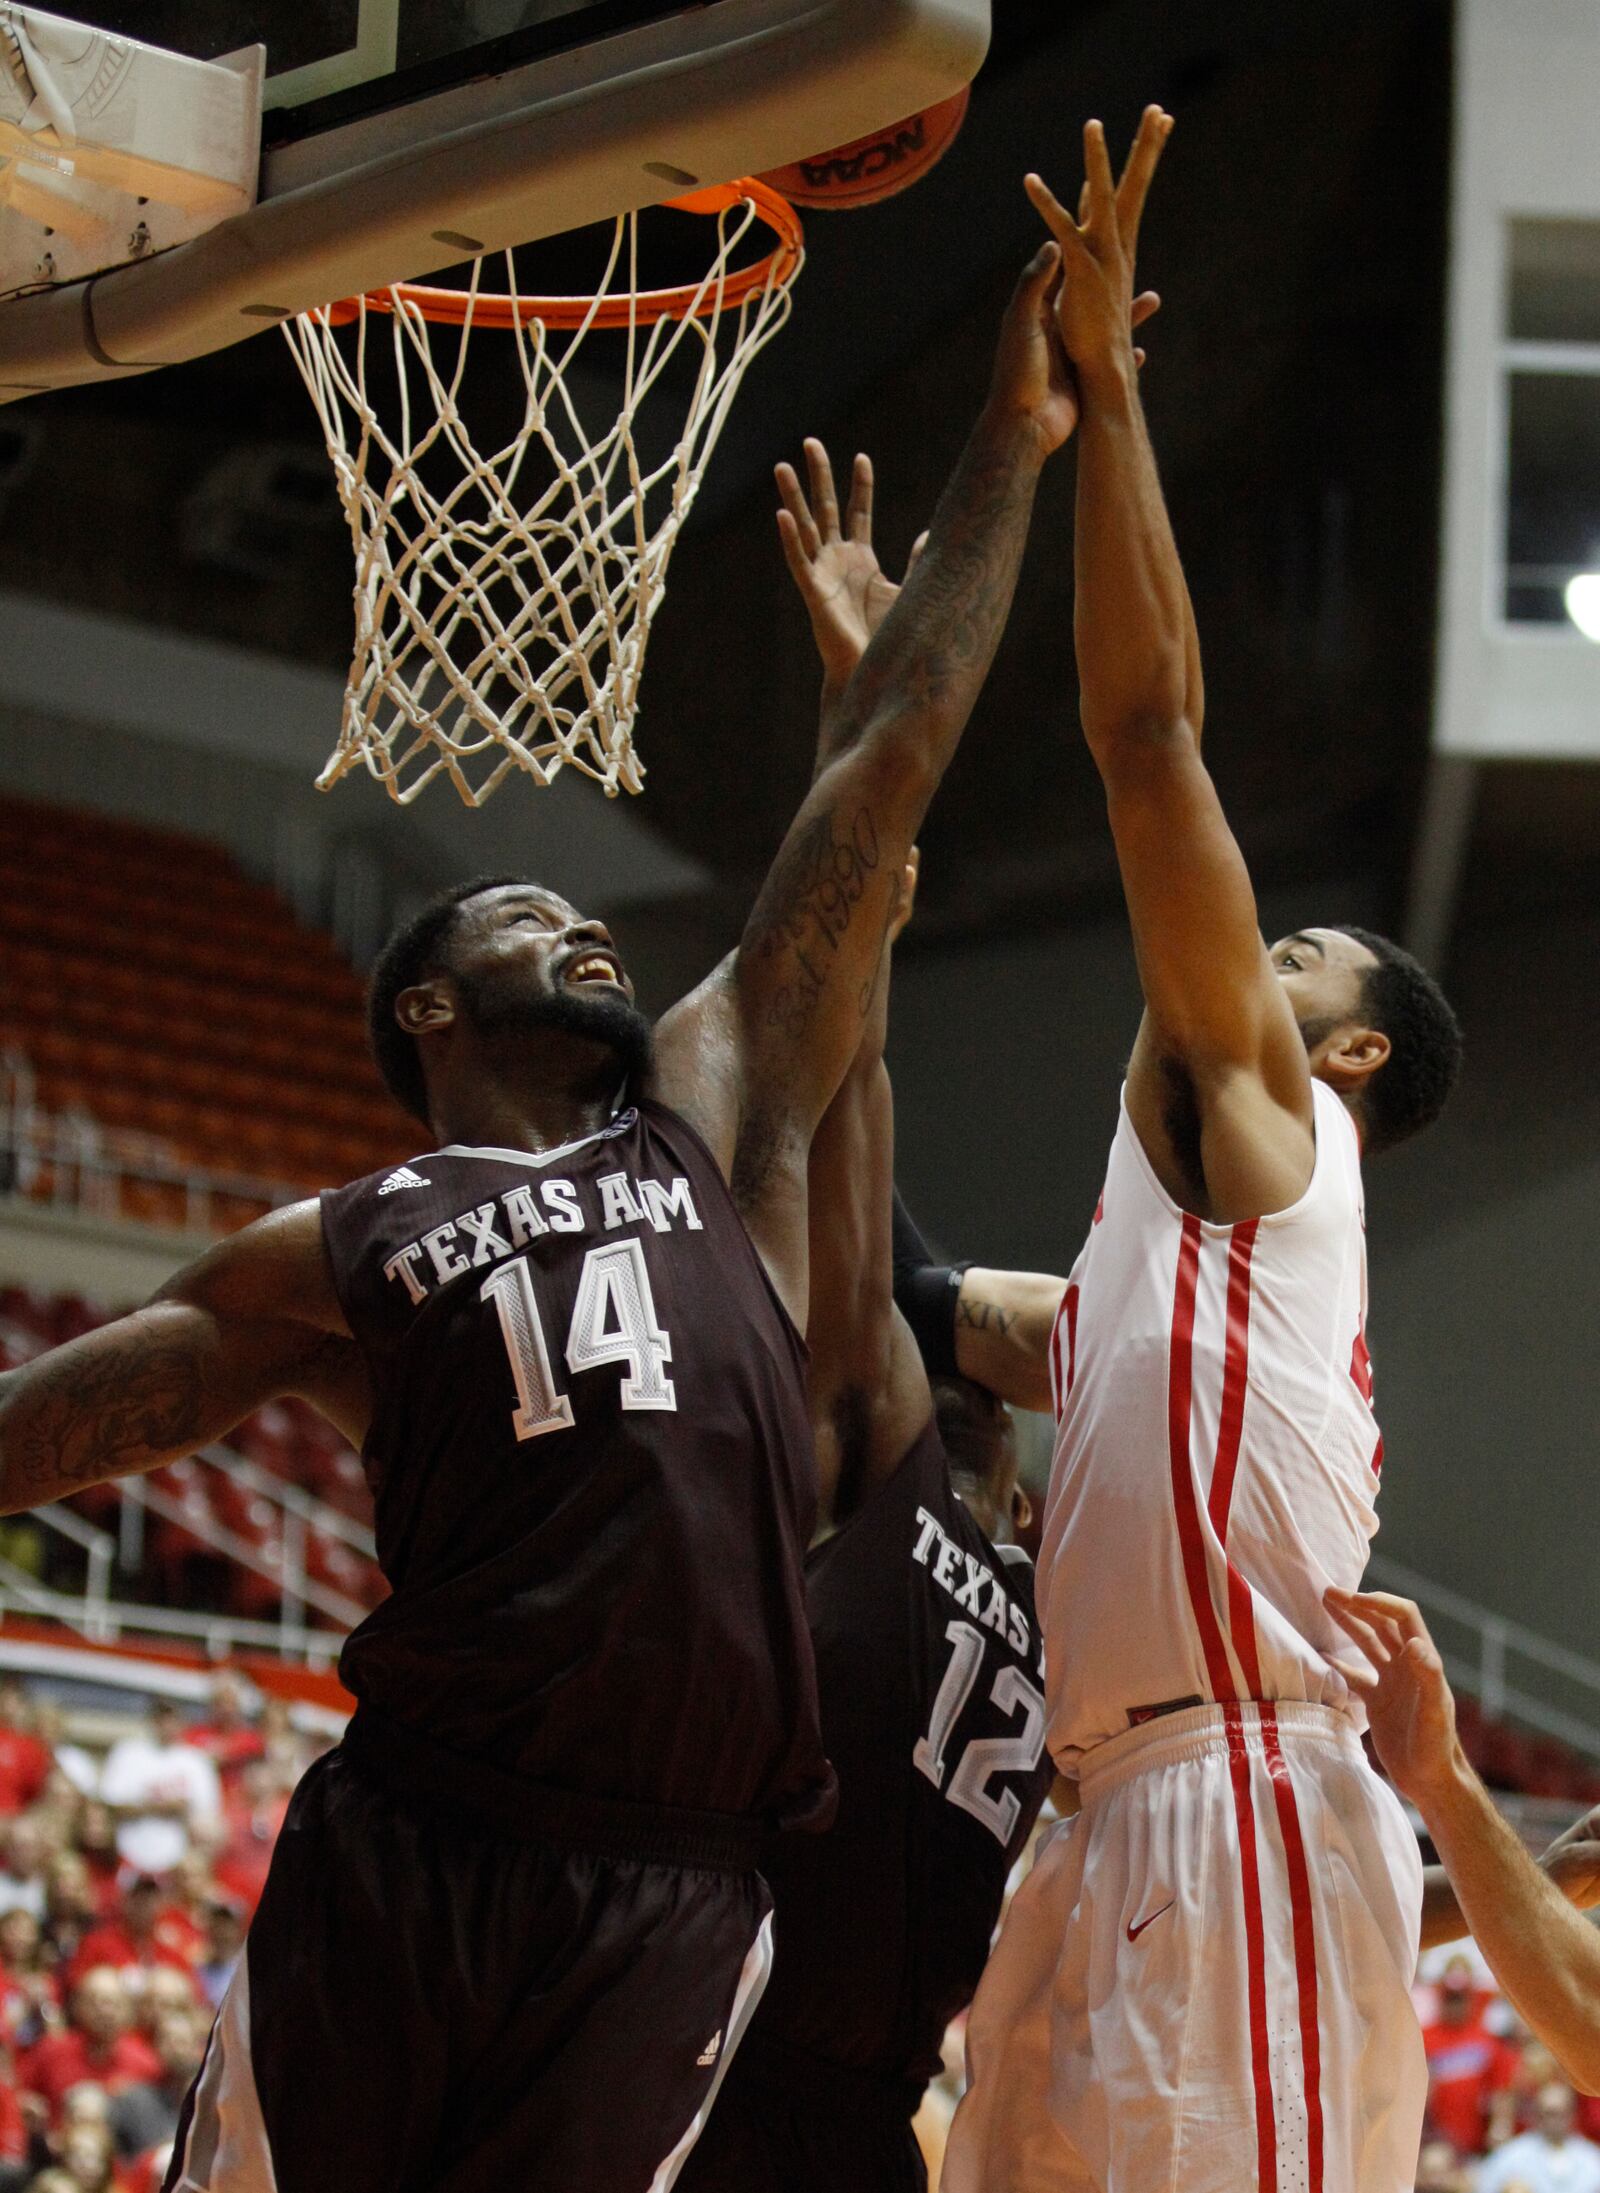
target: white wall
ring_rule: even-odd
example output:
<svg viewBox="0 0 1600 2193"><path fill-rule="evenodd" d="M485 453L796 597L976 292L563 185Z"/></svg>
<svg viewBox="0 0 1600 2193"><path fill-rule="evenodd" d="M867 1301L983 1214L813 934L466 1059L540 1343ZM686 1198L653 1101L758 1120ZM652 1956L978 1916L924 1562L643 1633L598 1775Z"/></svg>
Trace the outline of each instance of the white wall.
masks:
<svg viewBox="0 0 1600 2193"><path fill-rule="evenodd" d="M1440 750L1475 757L1586 758L1600 754L1600 650L1567 625L1507 627L1500 614L1505 435L1502 364L1509 222L1516 216L1600 219L1600 7L1592 0L1458 0L1451 272L1447 340L1445 501L1435 739ZM1372 401L1383 402L1381 361L1374 371Z"/></svg>

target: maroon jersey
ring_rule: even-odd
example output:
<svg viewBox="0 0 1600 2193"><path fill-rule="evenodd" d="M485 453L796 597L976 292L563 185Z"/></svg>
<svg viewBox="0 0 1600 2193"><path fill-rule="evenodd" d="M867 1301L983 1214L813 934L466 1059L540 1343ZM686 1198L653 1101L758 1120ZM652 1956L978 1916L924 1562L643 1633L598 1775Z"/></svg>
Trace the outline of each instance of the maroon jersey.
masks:
<svg viewBox="0 0 1600 2193"><path fill-rule="evenodd" d="M761 2070L764 2043L904 2084L907 2115L938 2065L946 2022L970 2001L988 1954L1009 1871L1024 1846L1054 1776L1044 1745L1043 1656L1026 1556L992 1544L956 1494L936 1425L930 1422L889 1479L807 1561L807 1599L818 1664L825 1738L839 1776L839 1818L828 1836L778 1847L764 1867L774 1902L775 1970L727 2084ZM690 2166L684 2185L714 2182Z"/></svg>
<svg viewBox="0 0 1600 2193"><path fill-rule="evenodd" d="M360 1703L444 1750L493 1764L501 1774L612 1802L799 1821L825 1815L833 1784L821 1744L801 1569L815 1507L815 1469L804 1390L804 1346L775 1294L710 1153L680 1116L646 1101L594 1135L545 1153L451 1146L322 1197L323 1230L338 1296L371 1371L375 1405L364 1457L375 1496L378 1557L393 1594L346 1642L339 1672Z"/></svg>

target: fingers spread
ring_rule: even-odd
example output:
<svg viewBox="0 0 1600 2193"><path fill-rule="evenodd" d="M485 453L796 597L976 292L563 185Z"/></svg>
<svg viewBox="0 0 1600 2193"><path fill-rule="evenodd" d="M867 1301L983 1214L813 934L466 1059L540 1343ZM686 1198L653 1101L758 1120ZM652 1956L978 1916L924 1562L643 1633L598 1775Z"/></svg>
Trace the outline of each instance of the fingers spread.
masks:
<svg viewBox="0 0 1600 2193"><path fill-rule="evenodd" d="M1111 168L1103 124L1096 119L1085 124L1084 137L1085 164L1088 181L1090 213L1091 222L1110 214L1115 208L1116 190Z"/></svg>
<svg viewBox="0 0 1600 2193"><path fill-rule="evenodd" d="M1148 190L1173 125L1172 118L1153 104L1145 110L1116 195L1118 221L1125 245L1131 252L1136 241Z"/></svg>
<svg viewBox="0 0 1600 2193"><path fill-rule="evenodd" d="M1136 328L1142 325L1154 316L1160 309L1161 300L1158 293L1151 291L1141 292L1134 300L1131 310L1131 325Z"/></svg>
<svg viewBox="0 0 1600 2193"><path fill-rule="evenodd" d="M1382 1592L1338 1595L1384 1635L1396 1652L1407 1639L1418 1638L1431 1645L1432 1641L1418 1607L1412 1602L1396 1595Z"/></svg>
<svg viewBox="0 0 1600 2193"><path fill-rule="evenodd" d="M1363 1661L1349 1661L1330 1654L1326 1656L1328 1662L1346 1681L1354 1689L1366 1695L1376 1691L1380 1681L1379 1672Z"/></svg>
<svg viewBox="0 0 1600 2193"><path fill-rule="evenodd" d="M847 530L852 541L870 546L872 539L874 490L874 472L870 458L862 452L856 456L852 473L851 489L847 512Z"/></svg>
<svg viewBox="0 0 1600 2193"><path fill-rule="evenodd" d="M1353 1596L1331 1589L1324 1595L1324 1604L1332 1617L1360 1648L1374 1667L1381 1670L1389 1664L1391 1652L1372 1624L1362 1618L1358 1603Z"/></svg>
<svg viewBox="0 0 1600 2193"><path fill-rule="evenodd" d="M783 506L780 516L780 532L784 533L786 548L789 536L783 526L783 518L788 517L798 545L809 559L820 553L821 541L811 509L793 467L784 462L775 466L775 477Z"/></svg>
<svg viewBox="0 0 1600 2193"><path fill-rule="evenodd" d="M803 543L800 527L791 510L783 507L776 515L785 561L803 597L809 602L813 594L812 554Z"/></svg>
<svg viewBox="0 0 1600 2193"><path fill-rule="evenodd" d="M1076 237L1076 225L1070 215L1038 174L1030 173L1025 177L1024 186L1031 202L1059 242L1065 242L1069 235Z"/></svg>
<svg viewBox="0 0 1600 2193"><path fill-rule="evenodd" d="M831 463L825 446L816 438L808 438L804 445L809 473L811 497L818 531L825 542L838 539L840 534L838 502Z"/></svg>
<svg viewBox="0 0 1600 2193"><path fill-rule="evenodd" d="M1042 246L1025 267L1019 286L1019 295L1025 293L1041 298L1055 280L1061 264L1060 248L1054 241Z"/></svg>

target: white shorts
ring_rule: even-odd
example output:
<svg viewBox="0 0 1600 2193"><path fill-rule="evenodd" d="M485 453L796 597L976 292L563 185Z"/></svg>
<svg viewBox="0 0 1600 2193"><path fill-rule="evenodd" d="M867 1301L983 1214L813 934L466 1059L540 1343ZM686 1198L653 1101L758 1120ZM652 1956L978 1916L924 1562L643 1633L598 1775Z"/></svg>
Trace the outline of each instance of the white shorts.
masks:
<svg viewBox="0 0 1600 2193"><path fill-rule="evenodd" d="M1051 1832L1016 1896L974 2002L968 2033L969 2090L954 2119L941 2185L946 2193L1411 2193L1428 2083L1421 2037L1409 1992L1417 1961L1422 1879L1417 1841L1393 1792L1371 1771L1349 1722L1321 1706L1286 1704L1189 1708L1101 1744L1082 1762L1082 1814Z"/></svg>

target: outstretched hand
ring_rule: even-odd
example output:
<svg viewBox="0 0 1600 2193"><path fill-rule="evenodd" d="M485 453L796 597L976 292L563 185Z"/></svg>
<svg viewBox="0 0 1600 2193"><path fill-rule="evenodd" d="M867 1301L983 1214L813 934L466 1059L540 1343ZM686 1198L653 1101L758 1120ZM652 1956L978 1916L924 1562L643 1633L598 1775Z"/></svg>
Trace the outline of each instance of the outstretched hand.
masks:
<svg viewBox="0 0 1600 2193"><path fill-rule="evenodd" d="M1328 1612L1360 1649L1366 1664L1338 1662L1349 1682L1364 1696L1375 1750L1395 1786L1426 1814L1430 1797L1451 1779L1459 1759L1455 1706L1440 1656L1416 1604L1386 1593L1349 1593L1330 1588L1323 1597Z"/></svg>
<svg viewBox="0 0 1600 2193"><path fill-rule="evenodd" d="M774 470L781 500L778 524L786 561L806 607L823 664L825 693L833 696L844 688L873 636L898 597L901 588L881 570L872 539L874 476L870 458L861 454L854 459L848 501L842 522L831 463L825 446L813 437L804 443L810 487L809 499L793 466L781 462ZM923 533L911 551L908 574L928 537Z"/></svg>
<svg viewBox="0 0 1600 2193"><path fill-rule="evenodd" d="M1076 221L1037 174L1029 174L1024 187L1050 230L1063 272L1054 307L1061 338L1074 367L1083 372L1129 351L1131 332L1156 306L1150 293L1135 298L1134 283L1138 235L1149 187L1174 122L1160 107L1147 107L1121 178L1114 180L1102 123L1091 119L1084 131L1086 178Z"/></svg>
<svg viewBox="0 0 1600 2193"><path fill-rule="evenodd" d="M1589 1811L1549 1845L1539 1860L1541 1867L1572 1904L1587 1911L1600 1905L1600 1805Z"/></svg>

